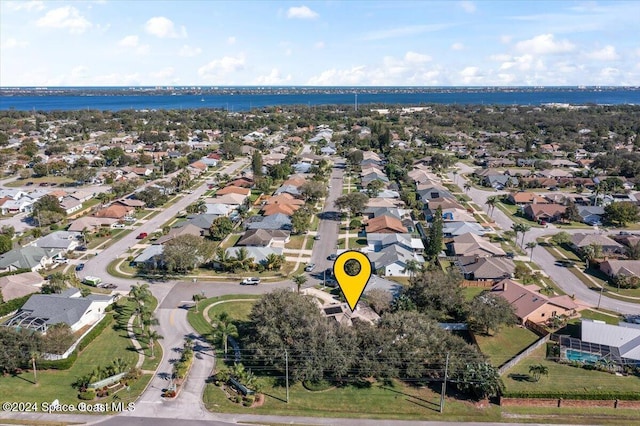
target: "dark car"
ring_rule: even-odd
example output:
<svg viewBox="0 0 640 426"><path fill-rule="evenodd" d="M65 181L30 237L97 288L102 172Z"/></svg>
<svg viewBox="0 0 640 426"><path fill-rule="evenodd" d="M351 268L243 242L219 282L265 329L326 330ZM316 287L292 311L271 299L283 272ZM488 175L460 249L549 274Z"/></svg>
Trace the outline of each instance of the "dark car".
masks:
<svg viewBox="0 0 640 426"><path fill-rule="evenodd" d="M337 254L330 254L327 259L331 261L335 261L337 258L338 257Z"/></svg>
<svg viewBox="0 0 640 426"><path fill-rule="evenodd" d="M76 265L75 270L78 271L82 271L84 269L85 265L84 263L79 263L81 264Z"/></svg>

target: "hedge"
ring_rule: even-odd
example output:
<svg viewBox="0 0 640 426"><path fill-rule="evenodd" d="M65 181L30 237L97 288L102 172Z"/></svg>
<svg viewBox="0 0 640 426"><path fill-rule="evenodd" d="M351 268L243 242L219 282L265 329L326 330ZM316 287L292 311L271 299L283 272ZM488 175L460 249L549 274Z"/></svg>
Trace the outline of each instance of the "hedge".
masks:
<svg viewBox="0 0 640 426"><path fill-rule="evenodd" d="M640 400L640 392L620 391L614 391L604 392L600 391L582 392L555 392L551 391L547 392L535 391L515 391L513 392L507 392L502 395L502 397L509 398L540 398L559 399L592 400L626 400L635 401Z"/></svg>
<svg viewBox="0 0 640 426"><path fill-rule="evenodd" d="M12 271L8 271L0 273L0 277L15 275L27 272L32 272L32 270L28 268L20 268Z"/></svg>
<svg viewBox="0 0 640 426"><path fill-rule="evenodd" d="M12 312L17 310L23 306L31 296L31 294L22 297L10 300L4 303L0 304L0 317L4 316Z"/></svg>

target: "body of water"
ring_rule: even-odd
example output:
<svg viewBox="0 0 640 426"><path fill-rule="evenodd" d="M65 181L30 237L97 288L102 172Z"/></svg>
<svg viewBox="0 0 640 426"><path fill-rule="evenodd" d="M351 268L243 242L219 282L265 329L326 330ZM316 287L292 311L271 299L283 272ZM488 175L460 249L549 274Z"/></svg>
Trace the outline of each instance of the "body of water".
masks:
<svg viewBox="0 0 640 426"><path fill-rule="evenodd" d="M162 93L158 94L102 93L91 95L90 88L85 92L77 88L77 94L71 93L45 95L39 94L11 94L0 96L0 110L41 111L92 109L114 111L131 109L140 110L213 108L235 112L270 106L300 105L310 107L320 105L346 105L354 107L356 103L355 93L267 93L247 93L231 94L227 93L181 94ZM591 104L608 105L635 104L640 106L640 90L615 88L611 89L577 89L573 90L559 89L490 90L468 91L463 90L411 91L373 93L371 90L357 94L357 106L365 108L374 104L382 105L399 104L410 106L433 104L538 105L552 103L579 105Z"/></svg>

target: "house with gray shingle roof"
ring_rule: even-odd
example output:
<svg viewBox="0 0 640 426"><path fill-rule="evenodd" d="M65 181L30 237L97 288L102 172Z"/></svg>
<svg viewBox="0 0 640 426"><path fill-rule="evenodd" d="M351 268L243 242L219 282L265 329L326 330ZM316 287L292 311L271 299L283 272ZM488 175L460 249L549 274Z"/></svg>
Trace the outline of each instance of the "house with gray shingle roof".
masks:
<svg viewBox="0 0 640 426"><path fill-rule="evenodd" d="M110 295L102 295L92 294L83 298L79 289L71 288L60 294L37 294L32 296L15 315L3 323L4 326L26 328L46 333L48 327L60 323L67 323L74 332L101 319L104 315L106 307L114 301L114 297Z"/></svg>
<svg viewBox="0 0 640 426"><path fill-rule="evenodd" d="M45 249L53 249L63 251L69 251L74 249L79 245L79 241L83 235L79 232L61 231L56 231L30 243L31 246L39 247Z"/></svg>
<svg viewBox="0 0 640 426"><path fill-rule="evenodd" d="M60 253L61 250L44 249L39 247L31 246L27 246L14 249L1 255L0 256L0 272L14 271L18 269L29 269L32 271L37 271L53 264L53 258Z"/></svg>
<svg viewBox="0 0 640 426"><path fill-rule="evenodd" d="M380 252L370 253L368 256L372 264L374 271L380 271L382 270L385 276L409 276L410 274L407 268L407 264L411 261L415 261L420 264L424 263L424 259L422 256L415 254L398 244L393 244L383 248Z"/></svg>
<svg viewBox="0 0 640 426"><path fill-rule="evenodd" d="M277 213L269 216L253 216L247 226L247 229L254 229L277 230L285 230L292 231L292 223L290 217L282 213Z"/></svg>

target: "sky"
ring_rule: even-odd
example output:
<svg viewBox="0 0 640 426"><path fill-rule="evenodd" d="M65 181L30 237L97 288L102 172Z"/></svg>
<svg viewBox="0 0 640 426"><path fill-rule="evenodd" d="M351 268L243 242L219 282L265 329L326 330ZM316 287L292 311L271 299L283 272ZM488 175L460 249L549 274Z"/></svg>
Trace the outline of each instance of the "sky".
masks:
<svg viewBox="0 0 640 426"><path fill-rule="evenodd" d="M149 1L133 0L59 1L0 0L0 86L423 86L611 86L640 86L640 1L401 1L223 1Z"/></svg>

